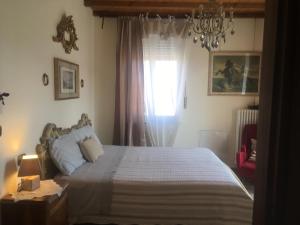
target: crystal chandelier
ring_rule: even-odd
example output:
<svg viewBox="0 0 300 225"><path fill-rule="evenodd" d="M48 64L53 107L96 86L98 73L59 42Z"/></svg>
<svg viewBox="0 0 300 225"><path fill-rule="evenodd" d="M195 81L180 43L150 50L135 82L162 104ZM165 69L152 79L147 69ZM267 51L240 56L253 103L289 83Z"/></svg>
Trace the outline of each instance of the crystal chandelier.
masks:
<svg viewBox="0 0 300 225"><path fill-rule="evenodd" d="M215 3L215 1L210 1L209 7L204 10L204 6L200 4L198 14L193 11L192 16L188 16L187 18L190 25L189 36L193 36L193 42L195 43L200 42L202 48L206 48L209 51L219 47L221 41L226 42L226 34L228 30L232 30L230 32L231 36L235 33L234 29L233 12L233 8L230 8L229 13L229 17L230 18L226 19L226 14L222 5Z"/></svg>

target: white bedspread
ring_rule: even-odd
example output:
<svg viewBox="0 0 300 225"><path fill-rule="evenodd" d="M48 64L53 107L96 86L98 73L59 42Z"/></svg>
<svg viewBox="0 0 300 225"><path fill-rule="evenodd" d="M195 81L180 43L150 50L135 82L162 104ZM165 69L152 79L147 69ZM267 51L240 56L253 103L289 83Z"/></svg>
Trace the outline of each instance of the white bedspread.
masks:
<svg viewBox="0 0 300 225"><path fill-rule="evenodd" d="M209 150L201 148L187 149L142 147L105 146L105 154L95 162L104 165L85 165L66 179L71 182L74 178L76 183L70 191L74 197L69 199L71 205L89 205L88 208L78 207L71 213L78 223L84 223L88 222L101 224L112 223L117 223L121 225L137 224L144 225L174 225L178 224L187 225L251 225L253 200L244 187L229 168ZM108 181L109 176L98 175L87 181L89 175L85 175L85 171L90 174L94 167L111 175L111 182ZM112 158L118 158L111 169L108 165ZM97 185L93 185L96 181L102 194L91 194L97 190ZM102 188L104 184L112 189ZM120 151L121 156L115 152ZM99 181L104 178L105 182ZM97 170L92 172L96 174Z"/></svg>

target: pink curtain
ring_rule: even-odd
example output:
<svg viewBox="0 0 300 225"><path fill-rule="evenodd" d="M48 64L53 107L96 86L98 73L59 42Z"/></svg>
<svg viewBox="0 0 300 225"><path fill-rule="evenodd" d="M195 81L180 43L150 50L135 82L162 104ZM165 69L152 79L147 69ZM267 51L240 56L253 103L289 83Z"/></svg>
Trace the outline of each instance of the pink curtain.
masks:
<svg viewBox="0 0 300 225"><path fill-rule="evenodd" d="M141 146L146 145L145 134L144 109L144 83L143 60L142 31L142 25L138 18L118 18L118 34L116 62L116 78L115 101L115 119L113 144L118 145Z"/></svg>

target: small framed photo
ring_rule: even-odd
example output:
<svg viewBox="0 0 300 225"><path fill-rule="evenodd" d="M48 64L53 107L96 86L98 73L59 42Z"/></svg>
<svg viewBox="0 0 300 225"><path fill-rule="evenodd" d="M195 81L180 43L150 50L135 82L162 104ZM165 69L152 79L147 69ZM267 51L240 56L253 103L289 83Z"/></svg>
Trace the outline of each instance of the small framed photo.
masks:
<svg viewBox="0 0 300 225"><path fill-rule="evenodd" d="M61 100L66 99L79 98L80 95L79 90L79 65L77 64L72 63L62 59L54 58L54 78L55 96L55 100Z"/></svg>
<svg viewBox="0 0 300 225"><path fill-rule="evenodd" d="M261 52L241 52L221 51L219 52L211 52L210 55L209 70L208 95L254 95L254 96L259 94L260 79L261 63Z"/></svg>

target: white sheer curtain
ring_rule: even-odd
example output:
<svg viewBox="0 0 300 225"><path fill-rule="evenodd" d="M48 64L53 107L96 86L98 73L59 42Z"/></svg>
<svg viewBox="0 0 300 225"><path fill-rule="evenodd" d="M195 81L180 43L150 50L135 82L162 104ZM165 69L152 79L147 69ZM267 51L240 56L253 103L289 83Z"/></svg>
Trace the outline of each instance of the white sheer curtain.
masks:
<svg viewBox="0 0 300 225"><path fill-rule="evenodd" d="M186 49L187 26L185 23L177 24L179 22L159 20L144 21L143 28L144 28L143 45L144 71L144 89L145 111L145 118L148 144L154 146L172 146L176 135L181 113L183 109L183 102L185 87L185 72L187 48Z"/></svg>

